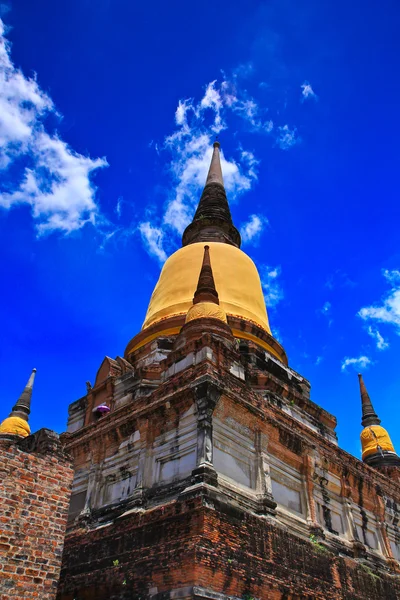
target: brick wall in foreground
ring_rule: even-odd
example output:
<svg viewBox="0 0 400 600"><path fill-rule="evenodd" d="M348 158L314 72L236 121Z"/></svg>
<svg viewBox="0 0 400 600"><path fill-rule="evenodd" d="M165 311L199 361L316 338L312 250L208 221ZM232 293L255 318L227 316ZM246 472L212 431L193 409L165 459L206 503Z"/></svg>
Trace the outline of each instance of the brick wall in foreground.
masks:
<svg viewBox="0 0 400 600"><path fill-rule="evenodd" d="M14 436L0 438L0 600L30 599L51 600L55 598L60 570L62 553L73 472L70 461L62 450L57 434L49 430L43 429L23 440Z"/></svg>
<svg viewBox="0 0 400 600"><path fill-rule="evenodd" d="M254 515L228 505L209 494L205 497L200 493L189 499L174 502L147 511L127 514L105 528L89 531L83 528L67 535L58 600L153 600L213 598L217 600L228 598L271 600L394 600L400 597L400 584L397 576L381 573L377 575L350 557L345 557L291 534L272 519Z"/></svg>

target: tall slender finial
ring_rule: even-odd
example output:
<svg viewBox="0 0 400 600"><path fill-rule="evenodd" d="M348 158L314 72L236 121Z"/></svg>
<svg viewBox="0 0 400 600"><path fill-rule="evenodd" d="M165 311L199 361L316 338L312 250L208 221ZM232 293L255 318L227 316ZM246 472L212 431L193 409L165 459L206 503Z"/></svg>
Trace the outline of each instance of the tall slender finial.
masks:
<svg viewBox="0 0 400 600"><path fill-rule="evenodd" d="M210 260L209 245L204 245L204 253L202 265L200 272L197 288L194 295L193 304L197 304L201 302L211 302L219 305L219 298L216 289L211 264Z"/></svg>
<svg viewBox="0 0 400 600"><path fill-rule="evenodd" d="M22 393L13 407L10 414L0 425L0 434L13 434L25 437L30 434L30 430L28 422L30 411L32 392L36 373L36 369L34 368Z"/></svg>
<svg viewBox="0 0 400 600"><path fill-rule="evenodd" d="M36 374L36 368L33 368L32 372L26 385L22 393L13 408L10 416L17 416L22 418L28 421L30 410L31 401L33 386Z"/></svg>
<svg viewBox="0 0 400 600"><path fill-rule="evenodd" d="M363 379L362 374L358 374L360 390L362 406L362 419L361 423L364 428L370 425L379 425L381 422L374 410L373 406L368 393Z"/></svg>
<svg viewBox="0 0 400 600"><path fill-rule="evenodd" d="M224 186L221 164L220 159L220 143L216 140L213 145L213 152L211 161L206 182L206 186L212 183L216 183Z"/></svg>
<svg viewBox="0 0 400 600"><path fill-rule="evenodd" d="M183 234L182 241L183 246L198 242L221 242L240 247L241 243L240 233L233 224L230 210L224 186L221 163L220 150L220 143L216 140L213 145L213 151L210 165L204 189L192 222L188 225Z"/></svg>

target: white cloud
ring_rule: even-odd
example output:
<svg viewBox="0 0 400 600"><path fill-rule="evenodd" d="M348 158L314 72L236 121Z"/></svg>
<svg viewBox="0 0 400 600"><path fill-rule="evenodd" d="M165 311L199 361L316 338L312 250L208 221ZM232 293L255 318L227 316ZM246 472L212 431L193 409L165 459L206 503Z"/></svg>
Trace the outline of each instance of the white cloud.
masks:
<svg viewBox="0 0 400 600"><path fill-rule="evenodd" d="M261 109L255 99L248 96L246 91L242 98L236 83L225 80L221 83L221 98L225 106L232 110L232 112L239 116L249 125L252 132L264 133L269 134L275 125L271 119L264 119L268 109Z"/></svg>
<svg viewBox="0 0 400 600"><path fill-rule="evenodd" d="M139 230L143 241L150 255L156 258L160 263L164 263L167 258L166 252L163 247L164 238L164 234L163 229L152 226L150 222L144 222L139 224Z"/></svg>
<svg viewBox="0 0 400 600"><path fill-rule="evenodd" d="M274 326L271 330L273 336L282 346L283 344L283 339L281 333L279 329L275 327Z"/></svg>
<svg viewBox="0 0 400 600"><path fill-rule="evenodd" d="M284 297L283 291L278 281L278 277L281 275L281 270L280 266L274 267L263 265L259 268L264 297L267 308L274 308Z"/></svg>
<svg viewBox="0 0 400 600"><path fill-rule="evenodd" d="M272 120L269 120L264 123L263 127L267 133L268 133L272 132L274 125Z"/></svg>
<svg viewBox="0 0 400 600"><path fill-rule="evenodd" d="M192 218L201 191L205 184L213 150L211 136L192 126L184 136L174 138L172 142L168 141L174 156L170 167L176 182L173 196L168 203L163 220L163 224L181 234ZM253 165L249 165L248 161L242 160L240 166L234 160L228 161L221 150L221 163L226 191L233 198L250 189L257 176Z"/></svg>
<svg viewBox="0 0 400 600"><path fill-rule="evenodd" d="M325 315L330 313L331 311L331 303L328 301L326 301L323 306L321 310L322 313L325 314Z"/></svg>
<svg viewBox="0 0 400 600"><path fill-rule="evenodd" d="M200 110L211 109L214 113L214 121L211 128L215 133L219 133L222 130L226 128L226 126L222 120L221 116L221 112L223 105L223 101L219 90L215 88L216 80L208 84L205 94L202 99L200 103Z"/></svg>
<svg viewBox="0 0 400 600"><path fill-rule="evenodd" d="M331 290L338 287L355 287L357 284L348 277L348 275L339 269L338 269L330 275L326 281L325 286Z"/></svg>
<svg viewBox="0 0 400 600"><path fill-rule="evenodd" d="M268 219L261 215L252 214L247 222L243 224L240 230L242 241L246 243L257 240L260 236L264 228L268 223Z"/></svg>
<svg viewBox="0 0 400 600"><path fill-rule="evenodd" d="M372 361L366 356L361 356L358 358L348 358L348 357L344 359L341 366L341 370L344 371L346 370L348 366L352 366L354 368L358 370L362 369L366 369L368 366L372 364Z"/></svg>
<svg viewBox="0 0 400 600"><path fill-rule="evenodd" d="M108 165L105 159L92 159L76 152L57 136L46 129L46 117L50 114L58 116L51 98L41 89L35 78L29 78L13 65L10 56L10 46L4 35L4 25L0 18L0 165L3 186L0 190L0 206L7 210L16 205L25 204L30 205L38 233L57 231L69 233L80 228L87 223L95 223L98 216L98 208L95 201L95 189L90 180L92 171ZM16 170L20 170L18 184L15 181ZM9 173L10 166L14 166L12 178ZM24 165L22 172L20 165L22 161Z"/></svg>
<svg viewBox="0 0 400 600"><path fill-rule="evenodd" d="M384 350L388 348L389 347L389 343L385 340L381 334L378 329L374 328L371 326L369 326L367 331L370 336L375 340L376 344L378 350Z"/></svg>
<svg viewBox="0 0 400 600"><path fill-rule="evenodd" d="M191 220L202 189L204 187L211 159L213 138L209 131L218 132L226 126L221 114L239 101L225 80L218 89L215 80L206 87L205 94L197 104L193 99L180 100L174 117L178 128L174 133L166 137L164 147L172 153L170 169L176 184L173 193L168 202L162 221L163 226L171 229L178 234L182 233ZM233 159L227 160L221 149L221 163L226 191L232 199L249 190L257 179L257 160L251 152L241 149L237 162Z"/></svg>
<svg viewBox="0 0 400 600"><path fill-rule="evenodd" d="M166 240L183 232L192 219L206 180L211 158L214 135L231 126L232 119L236 119L235 128L235 136L238 122L244 122L245 130L254 133L269 134L276 129L271 118L266 119L267 109L261 109L256 100L248 95L247 90L241 90L238 84L238 73L234 72L230 79L224 76L222 82L212 81L205 88L203 96L197 101L192 98L179 100L175 113L175 130L164 139L163 150L171 153L170 171L173 179L172 191L166 201L164 212L152 226L166 234ZM236 156L228 159L221 150L221 163L225 187L230 201L235 201L239 196L253 187L258 178L258 160L250 150L242 148L239 142ZM279 146L286 149L298 142L297 132L286 125L279 128ZM255 214L252 223L244 225L244 240L254 239L266 222L256 221L261 218ZM247 68L246 73L252 72Z"/></svg>
<svg viewBox="0 0 400 600"><path fill-rule="evenodd" d="M241 147L241 152L240 156L241 158L241 162L246 169L249 179L255 181L258 179L258 172L257 167L260 161L256 158L252 152L244 150Z"/></svg>
<svg viewBox="0 0 400 600"><path fill-rule="evenodd" d="M322 308L316 312L321 314L328 319L328 323L329 327L333 324L333 320L331 317L331 312L332 306L330 302L326 301L322 307Z"/></svg>
<svg viewBox="0 0 400 600"><path fill-rule="evenodd" d="M383 273L385 277L388 281L396 286L400 286L400 271L398 270L394 270L390 271L388 270L384 270Z"/></svg>
<svg viewBox="0 0 400 600"><path fill-rule="evenodd" d="M11 61L10 54L10 45L4 36L5 32L4 25L0 18L0 168L5 168L22 152L26 151L34 128L37 124L39 118L48 112L54 110L52 100L42 91L34 78L26 78L21 71L15 68Z"/></svg>
<svg viewBox="0 0 400 600"><path fill-rule="evenodd" d="M322 356L318 356L315 362L315 365L318 366L320 365L323 360L323 357Z"/></svg>
<svg viewBox="0 0 400 600"><path fill-rule="evenodd" d="M119 197L117 201L117 206L116 204L115 212L117 215L118 219L120 219L122 212L122 207L123 201L124 203L123 197Z"/></svg>
<svg viewBox="0 0 400 600"><path fill-rule="evenodd" d="M385 294L381 300L380 304L374 306L364 307L357 313L363 320L367 321L371 320L392 325L394 326L397 334L400 335L400 272L397 270L384 270L383 274L391 287L390 291Z"/></svg>
<svg viewBox="0 0 400 600"><path fill-rule="evenodd" d="M186 112L191 108L190 101L191 100L179 100L178 106L175 113L175 120L178 126L179 125L184 125L186 121Z"/></svg>
<svg viewBox="0 0 400 600"><path fill-rule="evenodd" d="M301 85L302 91L302 101L304 101L307 99L313 99L317 101L318 97L315 93L311 85L308 81L306 81Z"/></svg>
<svg viewBox="0 0 400 600"><path fill-rule="evenodd" d="M287 150L296 144L300 142L300 138L298 137L296 128L290 129L288 125L278 127L278 135L276 141L279 146L282 150Z"/></svg>

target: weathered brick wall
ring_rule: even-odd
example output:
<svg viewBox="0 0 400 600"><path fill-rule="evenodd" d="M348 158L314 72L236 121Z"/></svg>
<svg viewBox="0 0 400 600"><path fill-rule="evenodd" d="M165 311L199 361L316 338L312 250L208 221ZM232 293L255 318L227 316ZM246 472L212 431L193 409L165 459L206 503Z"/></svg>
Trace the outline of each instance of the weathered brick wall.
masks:
<svg viewBox="0 0 400 600"><path fill-rule="evenodd" d="M206 499L200 495L143 512L129 514L106 527L91 531L77 530L67 536L58 600L144 600L151 597L162 600L172 597L197 597L193 595L176 595L177 590L190 589L194 586L233 597L281 600L295 599L310 600L395 600L400 597L400 586L397 576L377 575L363 568L353 559L340 556L308 541L299 539L271 520L233 508L211 496Z"/></svg>
<svg viewBox="0 0 400 600"><path fill-rule="evenodd" d="M199 566L197 585L210 589L223 589L225 594L241 598L277 598L283 600L289 598L332 600L395 600L400 597L400 584L397 577L374 574L371 570L365 570L356 560L339 556L337 552L329 551L321 545L300 539L277 525L271 520L258 517L215 502L215 510L205 510L203 543L196 546L196 562Z"/></svg>
<svg viewBox="0 0 400 600"><path fill-rule="evenodd" d="M48 430L42 430L20 441L14 436L0 438L0 600L31 599L50 600L55 598L59 576L73 472L70 461L62 450L57 434Z"/></svg>
<svg viewBox="0 0 400 600"><path fill-rule="evenodd" d="M113 524L90 531L81 528L66 536L65 546L58 598L64 600L113 600L127 598L145 599L155 592L179 588L185 585L193 585L195 578L195 546L199 543L203 529L203 518L200 498L184 503L173 502L145 512L139 511L119 518Z"/></svg>

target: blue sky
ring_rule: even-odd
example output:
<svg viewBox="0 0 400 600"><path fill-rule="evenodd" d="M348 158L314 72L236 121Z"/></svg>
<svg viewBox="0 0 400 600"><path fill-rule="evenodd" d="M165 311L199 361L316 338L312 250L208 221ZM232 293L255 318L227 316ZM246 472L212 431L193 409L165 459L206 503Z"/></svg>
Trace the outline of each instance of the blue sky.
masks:
<svg viewBox="0 0 400 600"><path fill-rule="evenodd" d="M400 308L399 187L400 11L395 2L288 0L259 1L145 3L75 0L34 3L24 0L0 4L2 27L0 54L0 238L2 293L1 363L2 401L0 419L6 416L34 366L38 369L32 405L31 426L64 430L68 404L85 394L85 380L92 381L104 356L122 354L129 339L139 331L163 259L180 246L180 232L191 216L204 183L211 143L218 133L224 154L223 167L235 225L243 230L243 248L257 263L263 281L272 328L286 349L291 366L311 381L313 400L338 417L339 445L359 457L360 409L357 373L361 369L376 409L400 452L398 405L399 394Z"/></svg>

